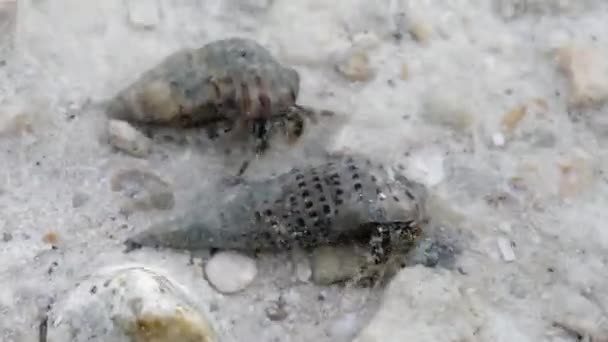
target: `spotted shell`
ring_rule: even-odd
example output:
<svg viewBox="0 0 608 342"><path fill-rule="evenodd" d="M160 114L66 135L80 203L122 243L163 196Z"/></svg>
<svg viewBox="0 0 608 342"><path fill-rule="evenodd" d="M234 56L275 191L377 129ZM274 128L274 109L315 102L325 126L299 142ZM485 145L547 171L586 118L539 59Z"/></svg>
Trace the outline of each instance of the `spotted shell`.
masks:
<svg viewBox="0 0 608 342"><path fill-rule="evenodd" d="M253 40L241 38L230 38L211 42L198 49L183 49L170 55L153 68L145 72L129 86L119 92L110 102L108 108L108 115L113 118L139 123L184 126L202 125L227 119L233 121L244 118L249 119L269 118L286 110L295 104L298 95L300 77L295 69L284 66L275 59L269 51Z"/></svg>

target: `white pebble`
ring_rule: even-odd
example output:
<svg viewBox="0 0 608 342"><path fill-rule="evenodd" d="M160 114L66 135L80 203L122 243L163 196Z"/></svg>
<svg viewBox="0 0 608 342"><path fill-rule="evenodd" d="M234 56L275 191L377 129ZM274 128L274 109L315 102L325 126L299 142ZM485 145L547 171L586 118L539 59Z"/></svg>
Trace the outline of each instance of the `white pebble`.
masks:
<svg viewBox="0 0 608 342"><path fill-rule="evenodd" d="M121 120L109 120L108 125L109 142L112 146L133 156L138 157L145 157L150 153L151 147L151 140L145 136L128 123Z"/></svg>
<svg viewBox="0 0 608 342"><path fill-rule="evenodd" d="M216 254L208 261L205 267L205 274L207 279L216 290L225 294L230 294L242 291L253 281L257 274L257 268L256 263L253 259L238 253L229 251L224 251Z"/></svg>
<svg viewBox="0 0 608 342"><path fill-rule="evenodd" d="M505 138L503 134L499 132L497 132L492 135L492 140L493 144L497 147L501 147L505 145Z"/></svg>
<svg viewBox="0 0 608 342"><path fill-rule="evenodd" d="M511 262L517 259L511 245L511 242L505 238L501 237L499 237L497 241L500 252L502 257L505 262Z"/></svg>

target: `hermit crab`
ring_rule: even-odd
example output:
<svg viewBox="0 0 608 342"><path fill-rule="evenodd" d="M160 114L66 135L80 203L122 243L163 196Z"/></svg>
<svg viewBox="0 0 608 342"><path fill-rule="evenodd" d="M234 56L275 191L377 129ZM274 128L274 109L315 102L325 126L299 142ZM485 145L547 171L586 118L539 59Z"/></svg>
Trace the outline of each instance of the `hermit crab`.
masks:
<svg viewBox="0 0 608 342"><path fill-rule="evenodd" d="M198 49L182 49L168 56L157 65L144 73L130 85L118 92L108 105L108 117L138 124L187 128L192 127L205 127L211 139L221 133L230 133L237 137L245 138L248 143L253 136L256 155L262 154L267 150L269 138L272 134L284 134L292 144L303 134L308 118L315 122L315 111L296 104L299 88L300 76L295 69L284 66L275 59L268 50L253 40L242 38L229 38L211 42ZM224 129L218 133L218 127Z"/></svg>

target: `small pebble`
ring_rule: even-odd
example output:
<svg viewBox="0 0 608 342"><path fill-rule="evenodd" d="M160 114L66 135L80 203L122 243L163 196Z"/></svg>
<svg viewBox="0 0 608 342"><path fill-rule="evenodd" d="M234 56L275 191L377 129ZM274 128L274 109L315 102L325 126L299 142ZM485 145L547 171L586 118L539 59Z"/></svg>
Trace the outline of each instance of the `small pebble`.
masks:
<svg viewBox="0 0 608 342"><path fill-rule="evenodd" d="M12 234L7 232L5 232L2 234L2 238L3 242L8 242L12 240L13 238Z"/></svg>
<svg viewBox="0 0 608 342"><path fill-rule="evenodd" d="M127 122L120 120L113 120L113 119L108 122L109 143L117 149L136 157L142 158L148 156L151 150L151 143L150 139L137 130Z"/></svg>
<svg viewBox="0 0 608 342"><path fill-rule="evenodd" d="M365 265L366 261L364 257L360 255L352 248L330 247L319 247L313 252L312 263L312 279L315 284L322 285L327 285L351 279L360 274L361 268Z"/></svg>
<svg viewBox="0 0 608 342"><path fill-rule="evenodd" d="M566 76L570 84L570 102L574 105L583 107L605 103L608 99L608 76L608 60L606 57L606 51L601 51L595 48L571 45L566 45L557 50L557 57L559 68Z"/></svg>
<svg viewBox="0 0 608 342"><path fill-rule="evenodd" d="M214 255L207 263L204 269L206 278L213 287L219 292L226 294L231 294L239 292L248 287L253 281L257 274L257 267L254 259L238 253L230 251L222 251Z"/></svg>
<svg viewBox="0 0 608 342"><path fill-rule="evenodd" d="M413 39L419 43L423 44L427 42L431 36L432 30L427 24L421 21L414 21L409 28L409 32Z"/></svg>
<svg viewBox="0 0 608 342"><path fill-rule="evenodd" d="M512 262L516 260L516 257L514 252L510 241L503 237L499 237L497 241L498 246L502 257L505 262Z"/></svg>
<svg viewBox="0 0 608 342"><path fill-rule="evenodd" d="M369 58L367 52L360 50L350 52L339 61L336 66L336 70L347 79L353 82L365 82L371 80L375 75L375 70L371 67Z"/></svg>
<svg viewBox="0 0 608 342"><path fill-rule="evenodd" d="M492 141L495 147L503 147L505 144L505 138L503 134L499 132L497 132L492 135Z"/></svg>

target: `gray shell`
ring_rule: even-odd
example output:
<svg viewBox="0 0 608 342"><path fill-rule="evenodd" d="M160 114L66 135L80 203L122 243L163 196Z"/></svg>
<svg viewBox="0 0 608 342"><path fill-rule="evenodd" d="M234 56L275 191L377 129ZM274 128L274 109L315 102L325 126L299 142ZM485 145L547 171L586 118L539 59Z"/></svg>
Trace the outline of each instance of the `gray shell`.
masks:
<svg viewBox="0 0 608 342"><path fill-rule="evenodd" d="M427 191L423 185L409 180L395 169L373 164L370 160L345 156L335 158L321 165L291 171L271 179L240 184L229 190L211 207L202 208L191 215L157 225L128 240L126 245L137 246L161 246L185 249L212 248L250 250L287 250L295 246L306 248L355 242L368 242L377 227L388 227L399 222L409 228L418 226L424 220Z"/></svg>
<svg viewBox="0 0 608 342"><path fill-rule="evenodd" d="M112 118L141 123L186 126L199 125L228 118L234 120L244 116L252 118L271 116L295 104L299 89L299 75L294 69L282 66L264 47L252 40L240 38L230 38L212 42L198 49L183 49L167 57L156 66L142 74L137 80L117 94L109 103L108 114Z"/></svg>

